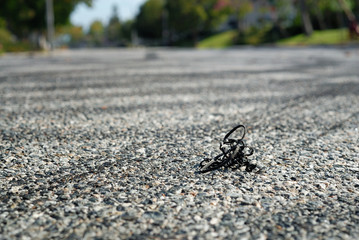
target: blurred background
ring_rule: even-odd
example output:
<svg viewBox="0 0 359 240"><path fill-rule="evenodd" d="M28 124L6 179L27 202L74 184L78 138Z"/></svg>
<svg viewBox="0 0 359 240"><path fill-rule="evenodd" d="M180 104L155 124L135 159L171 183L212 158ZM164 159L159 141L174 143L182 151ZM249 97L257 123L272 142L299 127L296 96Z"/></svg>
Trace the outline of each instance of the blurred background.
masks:
<svg viewBox="0 0 359 240"><path fill-rule="evenodd" d="M0 7L0 52L10 52L44 50L59 48L125 47L146 46L165 46L211 48L220 48L238 45L284 45L345 44L359 43L359 28L357 20L359 16L359 0L30 0L1 0Z"/></svg>

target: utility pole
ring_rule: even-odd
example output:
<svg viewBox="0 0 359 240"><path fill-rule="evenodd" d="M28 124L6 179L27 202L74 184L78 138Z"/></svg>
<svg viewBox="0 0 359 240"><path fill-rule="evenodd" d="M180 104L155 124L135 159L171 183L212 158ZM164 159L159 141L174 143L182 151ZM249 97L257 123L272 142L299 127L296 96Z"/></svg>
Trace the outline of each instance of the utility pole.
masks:
<svg viewBox="0 0 359 240"><path fill-rule="evenodd" d="M46 0L46 11L47 29L47 33L48 41L50 45L50 50L52 51L54 48L54 17L53 4L53 0Z"/></svg>

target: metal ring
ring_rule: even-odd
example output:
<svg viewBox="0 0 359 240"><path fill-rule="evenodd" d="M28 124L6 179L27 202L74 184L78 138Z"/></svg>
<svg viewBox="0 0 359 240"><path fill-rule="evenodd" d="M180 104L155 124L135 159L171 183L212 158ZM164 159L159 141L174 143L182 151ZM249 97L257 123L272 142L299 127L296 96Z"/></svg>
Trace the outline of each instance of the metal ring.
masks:
<svg viewBox="0 0 359 240"><path fill-rule="evenodd" d="M239 140L243 140L245 136L246 131L244 130L246 130L245 126L240 124L241 125L238 125L235 127L225 135L224 140L223 138L223 143L232 143L236 141L237 140L231 139L229 139L227 140L228 137L239 128L243 128L243 136L239 139L237 141Z"/></svg>

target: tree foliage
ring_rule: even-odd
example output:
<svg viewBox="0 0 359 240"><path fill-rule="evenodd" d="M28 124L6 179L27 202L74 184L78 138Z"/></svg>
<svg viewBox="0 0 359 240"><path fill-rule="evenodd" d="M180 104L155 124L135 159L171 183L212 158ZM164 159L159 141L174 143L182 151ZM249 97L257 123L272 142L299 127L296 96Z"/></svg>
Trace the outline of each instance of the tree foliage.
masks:
<svg viewBox="0 0 359 240"><path fill-rule="evenodd" d="M90 26L88 36L89 34L90 40L90 42L95 46L100 46L102 43L104 39L104 30L105 30L103 25L101 21L97 20L95 20Z"/></svg>
<svg viewBox="0 0 359 240"><path fill-rule="evenodd" d="M130 45L130 43L132 39L132 35L134 27L134 20L128 20L124 22L123 21L121 28L121 36L123 41L126 45Z"/></svg>
<svg viewBox="0 0 359 240"><path fill-rule="evenodd" d="M238 30L239 36L245 34L250 30L251 34L255 34L255 29L261 32L261 36L265 32L272 32L272 39L277 39L281 37L305 31L309 35L315 29L322 29L343 27L345 22L343 9L337 0L228 0L149 0L143 4L137 17L135 26L140 38L161 39L168 37L173 42L177 42L192 39L194 43L202 36L215 32L218 26L224 22L232 21L230 25ZM339 0L344 2L352 9L359 8L359 1L355 0ZM278 32L273 35L273 31Z"/></svg>
<svg viewBox="0 0 359 240"><path fill-rule="evenodd" d="M219 0L149 0L141 6L139 13L136 18L136 22L135 27L140 37L147 39L161 39L170 37L173 40L185 39L190 36L195 41L202 32L210 32L228 17L230 10L226 1L230 0L223 0L225 4L218 4Z"/></svg>
<svg viewBox="0 0 359 240"><path fill-rule="evenodd" d="M194 40L196 40L198 32L204 27L204 24L208 16L205 10L204 5L205 0L168 0L166 6L167 11L169 16L168 20L170 31L175 34L180 34L178 33L187 34L192 33Z"/></svg>
<svg viewBox="0 0 359 240"><path fill-rule="evenodd" d="M140 8L139 14L136 19L135 27L140 37L154 39L158 39L162 37L163 23L162 25L164 10L164 0L149 0L143 4Z"/></svg>
<svg viewBox="0 0 359 240"><path fill-rule="evenodd" d="M19 38L23 38L27 37L30 33L35 31L38 32L44 31L46 24L45 20L46 8L46 0L1 0L0 14L0 18L5 19L6 23L8 29ZM53 5L54 5L55 23L56 25L60 25L69 23L69 17L71 13L79 3L86 3L89 7L92 3L92 0L54 0Z"/></svg>
<svg viewBox="0 0 359 240"><path fill-rule="evenodd" d="M230 1L228 0L207 0L202 2L205 11L207 15L205 23L204 30L208 32L212 32L214 30L222 23L226 21L232 12L231 10Z"/></svg>
<svg viewBox="0 0 359 240"><path fill-rule="evenodd" d="M118 12L117 7L118 6L114 5L112 11L112 16L111 16L108 24L106 27L106 34L107 40L111 42L113 44L117 44L120 42L121 34L121 24L120 20L118 16Z"/></svg>
<svg viewBox="0 0 359 240"><path fill-rule="evenodd" d="M135 19L123 22L119 19L115 5L109 21L105 26L99 21L93 22L87 35L83 34L82 28L69 25L69 15L80 2L91 6L92 0L54 0L55 21L58 31L62 25L62 34L71 36L71 44L76 43L81 46L87 43L91 46L116 46L126 44L130 45L133 37L137 38L137 34L144 44L169 44L174 45L178 44L189 45L192 41L195 46L197 41L219 31L228 30L238 30L234 42L238 43L260 43L264 41L275 41L281 38L305 32L309 35L312 30L344 27L351 21L347 15L359 17L359 0L148 0L140 7L139 12ZM0 26L2 42L14 41L14 39L27 40L30 35L39 36L44 34L46 25L45 19L46 7L46 0L0 0ZM241 41L241 37L252 41ZM354 14L349 13L354 10Z"/></svg>
<svg viewBox="0 0 359 240"><path fill-rule="evenodd" d="M84 43L85 41L85 35L82 27L81 26L65 25L63 26L61 26L57 27L56 32L58 36L62 36L66 35L70 38L68 44L73 47L76 47Z"/></svg>

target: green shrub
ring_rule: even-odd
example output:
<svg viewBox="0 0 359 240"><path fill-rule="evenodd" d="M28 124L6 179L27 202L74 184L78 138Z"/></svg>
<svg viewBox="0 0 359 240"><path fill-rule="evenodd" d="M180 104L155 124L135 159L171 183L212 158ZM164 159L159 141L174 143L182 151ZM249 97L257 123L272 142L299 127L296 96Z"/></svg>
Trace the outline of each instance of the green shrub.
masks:
<svg viewBox="0 0 359 240"><path fill-rule="evenodd" d="M250 27L243 32L239 34L238 40L238 44L258 45L262 44L267 42L267 36L271 29L271 25L269 24L267 24L260 27L253 27L255 26Z"/></svg>
<svg viewBox="0 0 359 240"><path fill-rule="evenodd" d="M6 51L6 46L9 44L13 42L13 38L10 32L8 31L4 28L0 28L0 52L2 52Z"/></svg>
<svg viewBox="0 0 359 240"><path fill-rule="evenodd" d="M7 52L20 52L36 50L32 44L28 41L16 41L9 31L4 28L0 28L0 53Z"/></svg>

